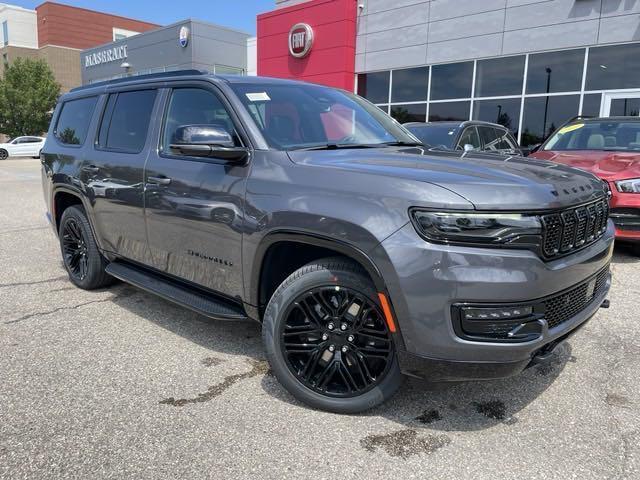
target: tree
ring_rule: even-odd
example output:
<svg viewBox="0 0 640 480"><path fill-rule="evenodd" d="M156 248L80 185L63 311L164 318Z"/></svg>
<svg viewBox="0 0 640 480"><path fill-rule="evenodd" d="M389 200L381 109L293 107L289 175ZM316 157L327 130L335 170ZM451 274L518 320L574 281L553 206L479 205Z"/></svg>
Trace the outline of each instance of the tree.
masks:
<svg viewBox="0 0 640 480"><path fill-rule="evenodd" d="M12 137L24 135L38 135L47 131L53 110L60 94L60 86L56 81L51 70L45 61L41 59L19 58L5 68L4 76L0 81L0 132Z"/></svg>

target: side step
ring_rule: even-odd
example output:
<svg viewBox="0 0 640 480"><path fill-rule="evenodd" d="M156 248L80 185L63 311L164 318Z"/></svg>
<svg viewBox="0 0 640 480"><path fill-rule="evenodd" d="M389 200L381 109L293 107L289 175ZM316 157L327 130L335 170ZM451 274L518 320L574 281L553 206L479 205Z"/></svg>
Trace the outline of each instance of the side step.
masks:
<svg viewBox="0 0 640 480"><path fill-rule="evenodd" d="M112 262L106 268L106 272L110 275L132 285L208 317L213 319L224 320L244 320L248 319L242 308L230 302L184 286L179 283L137 267L117 262Z"/></svg>

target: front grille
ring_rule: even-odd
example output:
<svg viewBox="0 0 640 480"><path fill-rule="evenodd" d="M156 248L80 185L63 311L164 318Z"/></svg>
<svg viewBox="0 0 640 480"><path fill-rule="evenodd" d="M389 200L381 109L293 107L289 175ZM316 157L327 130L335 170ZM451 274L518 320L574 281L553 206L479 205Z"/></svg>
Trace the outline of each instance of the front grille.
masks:
<svg viewBox="0 0 640 480"><path fill-rule="evenodd" d="M611 211L610 216L617 228L624 231L640 231L640 209L632 208L613 208Z"/></svg>
<svg viewBox="0 0 640 480"><path fill-rule="evenodd" d="M595 276L570 290L548 299L544 302L545 310L544 317L547 321L550 329L558 326L567 321L585 309L592 300L600 295L605 290L609 271L608 266Z"/></svg>
<svg viewBox="0 0 640 480"><path fill-rule="evenodd" d="M542 250L545 258L551 258L566 254L595 242L606 231L607 221L609 214L609 207L607 199L602 199L581 207L568 209L563 211L542 216L543 232Z"/></svg>

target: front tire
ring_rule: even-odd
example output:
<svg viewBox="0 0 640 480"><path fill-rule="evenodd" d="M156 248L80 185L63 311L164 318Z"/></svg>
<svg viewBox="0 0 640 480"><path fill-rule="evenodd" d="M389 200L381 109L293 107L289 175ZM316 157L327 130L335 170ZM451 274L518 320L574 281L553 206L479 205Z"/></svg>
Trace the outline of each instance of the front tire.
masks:
<svg viewBox="0 0 640 480"><path fill-rule="evenodd" d="M335 257L312 262L297 270L282 283L273 295L265 312L263 326L263 337L269 362L275 375L284 387L297 399L317 409L346 414L358 413L372 408L384 402L398 390L404 378L400 371L393 341L378 301L377 292L363 269L357 264L345 258Z"/></svg>
<svg viewBox="0 0 640 480"><path fill-rule="evenodd" d="M113 282L113 278L105 272L106 261L99 251L92 232L89 222L83 209L77 206L71 206L64 211L59 225L59 238L63 262L72 283L85 290L91 290L108 286Z"/></svg>
<svg viewBox="0 0 640 480"><path fill-rule="evenodd" d="M5 149L0 149L0 160L6 160L9 156L9 154L7 150Z"/></svg>

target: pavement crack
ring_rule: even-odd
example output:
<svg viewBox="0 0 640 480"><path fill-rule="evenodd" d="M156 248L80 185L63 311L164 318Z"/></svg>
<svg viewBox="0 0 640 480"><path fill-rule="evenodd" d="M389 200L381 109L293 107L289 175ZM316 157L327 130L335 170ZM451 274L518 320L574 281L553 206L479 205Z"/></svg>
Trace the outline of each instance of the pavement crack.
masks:
<svg viewBox="0 0 640 480"><path fill-rule="evenodd" d="M5 235L9 234L22 232L31 231L43 230L51 228L52 227L46 226L42 226L40 227L30 227L20 228L9 230L7 230L0 232L0 235Z"/></svg>
<svg viewBox="0 0 640 480"><path fill-rule="evenodd" d="M4 324L14 324L36 317L50 315L62 311L76 310L89 305L109 302L113 302L120 299L134 295L130 292L124 292L105 299L88 301L76 305L59 307L46 311L30 313L15 319L4 322Z"/></svg>
<svg viewBox="0 0 640 480"><path fill-rule="evenodd" d="M209 387L206 392L197 394L197 397L189 398L176 399L172 397L162 400L158 403L165 405L177 407L182 407L189 404L201 403L209 401L220 395L233 385L242 380L254 377L260 375L267 375L269 372L269 366L266 361L248 360L252 367L250 371L243 373L226 376L222 382Z"/></svg>
<svg viewBox="0 0 640 480"><path fill-rule="evenodd" d="M61 276L43 280L24 282L17 282L4 284L0 284L0 288L7 288L21 286L26 286L42 284L51 283L69 279L68 275L63 275Z"/></svg>

